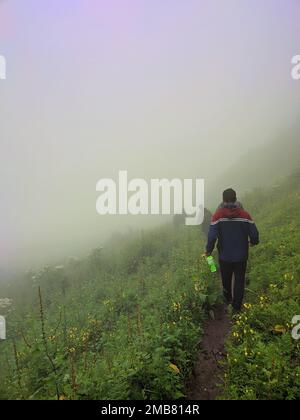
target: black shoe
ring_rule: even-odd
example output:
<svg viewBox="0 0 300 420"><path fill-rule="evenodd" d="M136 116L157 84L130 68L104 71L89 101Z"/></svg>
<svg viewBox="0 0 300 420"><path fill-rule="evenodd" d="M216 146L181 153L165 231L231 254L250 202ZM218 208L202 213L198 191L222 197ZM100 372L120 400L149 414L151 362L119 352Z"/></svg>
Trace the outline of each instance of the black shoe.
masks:
<svg viewBox="0 0 300 420"><path fill-rule="evenodd" d="M232 303L232 297L228 295L228 294L225 290L223 293L223 298L224 304L229 305L233 304Z"/></svg>
<svg viewBox="0 0 300 420"><path fill-rule="evenodd" d="M223 297L223 303L228 306L230 306L232 304L232 300L230 300L225 297Z"/></svg>
<svg viewBox="0 0 300 420"><path fill-rule="evenodd" d="M232 306L232 313L233 315L237 315L241 313L242 310L241 307L238 308L233 305Z"/></svg>

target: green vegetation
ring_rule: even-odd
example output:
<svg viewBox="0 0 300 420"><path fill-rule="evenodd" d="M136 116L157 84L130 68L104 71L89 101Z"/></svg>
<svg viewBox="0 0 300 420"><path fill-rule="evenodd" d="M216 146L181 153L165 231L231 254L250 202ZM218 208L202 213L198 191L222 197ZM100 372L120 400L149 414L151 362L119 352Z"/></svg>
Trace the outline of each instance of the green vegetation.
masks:
<svg viewBox="0 0 300 420"><path fill-rule="evenodd" d="M295 315L300 315L300 257L299 253L300 245L300 172L295 176L290 178L282 185L271 190L259 190L245 198L245 206L254 214L261 232L261 245L253 250L250 264L249 277L250 281L244 313L237 317L228 344L228 358L226 364L225 391L222 398L229 399L269 399L291 400L300 398L300 341L294 340L291 333L294 326L291 322Z"/></svg>
<svg viewBox="0 0 300 420"><path fill-rule="evenodd" d="M0 399L183 399L185 384L195 359L205 317L218 300L219 281L200 254L204 246L199 228L168 225L153 231L118 237L104 248L96 250L87 258L80 260L70 260L62 266L45 268L37 273L29 272L18 286L0 290L5 296L13 299L13 307L7 314L8 340L0 343ZM281 186L266 190L258 190L244 197L243 204L254 215L261 233L261 245L251 251L251 260L249 266L249 284L244 312L236 319L227 344L228 356L225 362L225 379L221 391L223 399L296 399L300 397L300 342L291 338L292 318L300 313L300 233L300 174L290 178Z"/></svg>
<svg viewBox="0 0 300 420"><path fill-rule="evenodd" d="M72 261L63 267L47 267L39 273L29 273L26 280L26 304L23 292L16 300L16 309L8 316L8 341L1 343L0 354L1 398L48 399L147 399L167 398L174 399L183 397L184 383L195 357L196 347L201 335L201 325L207 309L216 302L217 294L213 290L218 282L214 281L206 262L200 257L203 246L198 228L165 226L153 232L143 233L136 238L122 237L103 250L96 250L84 261Z"/></svg>

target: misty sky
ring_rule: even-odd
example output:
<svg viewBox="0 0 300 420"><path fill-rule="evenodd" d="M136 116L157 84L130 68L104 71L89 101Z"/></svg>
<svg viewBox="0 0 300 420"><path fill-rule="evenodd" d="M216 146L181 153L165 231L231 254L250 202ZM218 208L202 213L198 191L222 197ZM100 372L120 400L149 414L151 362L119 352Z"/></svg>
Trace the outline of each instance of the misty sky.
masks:
<svg viewBox="0 0 300 420"><path fill-rule="evenodd" d="M249 149L270 141L277 132L298 118L300 89L291 78L291 57L300 53L300 0L121 0L0 0L0 53L7 58L7 80L0 82L0 265L16 267L89 250L104 239L110 232L133 225L146 226L153 218L101 218L95 211L97 179L104 177L115 177L120 169L127 169L130 177L203 177L211 179L219 176Z"/></svg>

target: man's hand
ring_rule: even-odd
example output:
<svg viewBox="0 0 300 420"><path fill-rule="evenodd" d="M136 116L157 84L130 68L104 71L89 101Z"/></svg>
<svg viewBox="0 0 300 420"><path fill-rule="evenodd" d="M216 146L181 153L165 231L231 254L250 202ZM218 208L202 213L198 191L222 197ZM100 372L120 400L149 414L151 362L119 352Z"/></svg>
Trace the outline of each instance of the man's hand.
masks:
<svg viewBox="0 0 300 420"><path fill-rule="evenodd" d="M206 257L208 257L212 255L212 253L206 252L201 256L208 258Z"/></svg>

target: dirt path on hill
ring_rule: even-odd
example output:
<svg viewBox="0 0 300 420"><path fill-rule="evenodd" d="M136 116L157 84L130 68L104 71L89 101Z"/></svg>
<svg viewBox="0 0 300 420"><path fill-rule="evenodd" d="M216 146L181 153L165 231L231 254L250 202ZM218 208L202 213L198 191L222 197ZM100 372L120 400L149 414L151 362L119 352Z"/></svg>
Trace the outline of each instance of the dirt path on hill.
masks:
<svg viewBox="0 0 300 420"><path fill-rule="evenodd" d="M219 365L219 362L226 357L225 348L225 340L231 328L231 321L227 314L225 306L220 306L214 310L215 319L208 320L204 325L204 334L200 344L200 352L194 367L193 372L187 387L187 400L215 400L220 392L218 385L221 381L222 375L222 369Z"/></svg>

